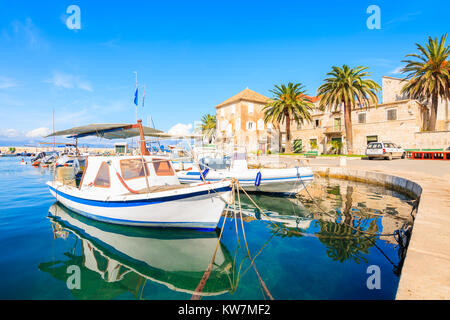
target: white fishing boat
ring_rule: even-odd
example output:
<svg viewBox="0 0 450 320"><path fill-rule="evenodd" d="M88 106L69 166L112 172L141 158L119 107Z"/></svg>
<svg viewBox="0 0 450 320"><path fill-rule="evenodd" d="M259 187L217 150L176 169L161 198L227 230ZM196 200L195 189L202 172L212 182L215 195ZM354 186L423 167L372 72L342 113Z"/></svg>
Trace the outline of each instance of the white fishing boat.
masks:
<svg viewBox="0 0 450 320"><path fill-rule="evenodd" d="M207 165L204 160L199 168L194 166L191 170L186 170L177 172L178 177L182 183L191 183L198 181L214 182L232 178L239 180L240 185L247 191L252 192L278 194L281 195L291 195L297 193L303 189L306 184L311 182L314 178L313 173L310 167L302 167L275 169L268 168L250 169L247 162L246 153L241 153L235 152L231 159L231 164L228 168L222 169L216 169Z"/></svg>
<svg viewBox="0 0 450 320"><path fill-rule="evenodd" d="M231 191L231 181L218 181L214 183L205 183L199 180L186 186L180 183L169 160L156 156L151 156L146 148L144 135L145 131L140 121L135 125L94 125L76 128L54 133L54 135L65 135L70 134L77 139L81 136L96 135L108 138L124 138L141 135L141 155L129 156L89 156L86 161L86 165L81 179L78 184L75 179L62 175L57 172L56 179L47 183L52 195L66 207L80 214L99 221L125 225L167 227L177 227L201 229L215 229L227 202ZM147 134L157 134L154 129L148 128L154 131L147 130Z"/></svg>

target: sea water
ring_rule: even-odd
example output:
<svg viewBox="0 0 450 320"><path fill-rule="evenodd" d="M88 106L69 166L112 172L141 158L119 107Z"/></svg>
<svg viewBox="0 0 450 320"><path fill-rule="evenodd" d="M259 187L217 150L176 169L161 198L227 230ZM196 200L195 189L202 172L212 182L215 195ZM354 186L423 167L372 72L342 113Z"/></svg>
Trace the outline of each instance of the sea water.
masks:
<svg viewBox="0 0 450 320"><path fill-rule="evenodd" d="M0 299L189 299L194 295L200 295L205 299L395 299L401 268L401 258L404 254L392 235L397 230L411 223L412 200L403 195L378 186L340 180L329 180L317 178L295 197L287 198L251 194L259 209L244 194L240 194L241 206L228 212L213 266L204 287L198 286L214 254L220 231L206 232L182 230L142 228L111 225L90 220L63 207L52 198L45 183L53 178L53 169L19 165L20 158L0 158ZM221 228L226 214L218 224Z"/></svg>

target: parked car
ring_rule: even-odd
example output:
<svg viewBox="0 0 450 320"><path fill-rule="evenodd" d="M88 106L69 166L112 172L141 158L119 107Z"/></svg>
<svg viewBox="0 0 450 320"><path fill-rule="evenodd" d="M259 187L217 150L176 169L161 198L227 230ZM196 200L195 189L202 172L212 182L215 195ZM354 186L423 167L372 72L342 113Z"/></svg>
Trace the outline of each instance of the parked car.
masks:
<svg viewBox="0 0 450 320"><path fill-rule="evenodd" d="M383 158L388 160L392 160L394 158L400 158L404 159L406 156L405 150L401 147L393 143L389 142L372 142L367 145L365 153L369 160L376 158Z"/></svg>

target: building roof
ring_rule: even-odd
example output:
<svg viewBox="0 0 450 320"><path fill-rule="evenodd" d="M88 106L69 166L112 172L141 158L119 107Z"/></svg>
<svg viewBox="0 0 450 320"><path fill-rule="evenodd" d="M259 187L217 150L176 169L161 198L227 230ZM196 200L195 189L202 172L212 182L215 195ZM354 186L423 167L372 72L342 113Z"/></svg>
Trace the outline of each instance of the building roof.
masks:
<svg viewBox="0 0 450 320"><path fill-rule="evenodd" d="M266 103L270 101L270 98L269 98L250 89L246 88L246 89L242 91L234 96L217 105L216 108L219 108L229 104L243 100L244 100L252 102ZM320 100L320 97L316 96L317 97L313 97L305 95L308 98L314 103Z"/></svg>
<svg viewBox="0 0 450 320"><path fill-rule="evenodd" d="M320 100L320 97L318 96L310 97L312 96L305 95L304 96L308 98L314 103Z"/></svg>
<svg viewBox="0 0 450 320"><path fill-rule="evenodd" d="M269 99L269 98L265 96L247 88L230 98L219 104L215 107L217 108L242 100L244 100L252 102L267 103Z"/></svg>

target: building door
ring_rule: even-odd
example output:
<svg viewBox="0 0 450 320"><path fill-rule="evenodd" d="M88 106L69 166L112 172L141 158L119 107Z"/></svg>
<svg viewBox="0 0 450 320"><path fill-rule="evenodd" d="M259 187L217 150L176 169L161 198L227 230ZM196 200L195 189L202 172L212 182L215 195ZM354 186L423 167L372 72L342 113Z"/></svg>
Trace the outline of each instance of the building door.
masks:
<svg viewBox="0 0 450 320"><path fill-rule="evenodd" d="M333 149L333 151L337 154L342 154L342 148L343 146L342 142L342 138L340 137L335 137L331 139L331 145Z"/></svg>
<svg viewBox="0 0 450 320"><path fill-rule="evenodd" d="M260 142L259 145L259 149L262 153L263 154L267 153L266 152L266 143L264 142Z"/></svg>

